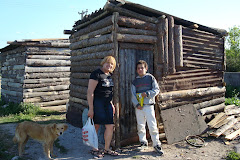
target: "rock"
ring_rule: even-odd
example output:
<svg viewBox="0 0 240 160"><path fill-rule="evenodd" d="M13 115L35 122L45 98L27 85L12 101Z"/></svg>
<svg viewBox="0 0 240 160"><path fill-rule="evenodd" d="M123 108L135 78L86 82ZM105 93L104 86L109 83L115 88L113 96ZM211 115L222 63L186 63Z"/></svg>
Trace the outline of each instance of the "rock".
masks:
<svg viewBox="0 0 240 160"><path fill-rule="evenodd" d="M240 144L236 144L234 147L235 152L240 154Z"/></svg>
<svg viewBox="0 0 240 160"><path fill-rule="evenodd" d="M11 159L12 160L18 160L19 158L19 156L16 156Z"/></svg>

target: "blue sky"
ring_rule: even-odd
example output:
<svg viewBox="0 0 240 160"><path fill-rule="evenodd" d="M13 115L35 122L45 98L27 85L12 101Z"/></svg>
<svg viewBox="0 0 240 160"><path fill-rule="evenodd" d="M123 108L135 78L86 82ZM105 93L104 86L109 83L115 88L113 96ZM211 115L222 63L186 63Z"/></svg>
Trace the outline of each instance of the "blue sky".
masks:
<svg viewBox="0 0 240 160"><path fill-rule="evenodd" d="M25 39L54 38L67 38L70 36L62 34L64 29L71 29L75 22L82 17L77 13L87 9L88 9L88 14L103 7L107 0L0 0L0 48L7 46L7 41L11 41ZM240 13L239 8L240 4L240 0L189 0L129 0L132 2L141 4L172 15L210 27L225 29L227 30L231 27L236 26L240 26L240 19L239 21Z"/></svg>

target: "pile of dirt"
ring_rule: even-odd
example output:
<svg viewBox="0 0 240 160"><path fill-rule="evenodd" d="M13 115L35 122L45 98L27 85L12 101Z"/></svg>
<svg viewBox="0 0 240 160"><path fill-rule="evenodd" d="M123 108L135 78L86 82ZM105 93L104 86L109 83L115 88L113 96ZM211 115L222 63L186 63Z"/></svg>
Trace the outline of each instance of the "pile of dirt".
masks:
<svg viewBox="0 0 240 160"><path fill-rule="evenodd" d="M152 147L147 147L149 148L141 152L137 149L138 145L133 145L121 148L119 151L121 156L113 157L107 155L103 158L106 160L117 159L121 160L122 159L126 160L135 159L148 159L155 160L153 159L170 160L178 159L191 160L214 160L225 159L227 155L230 151L234 150L234 146L238 143L238 140L231 141L227 146L221 138L215 139L217 138L206 138L205 143L203 147L195 147L190 145L184 141L179 142L171 145L166 144L162 144L163 149L164 151L164 155L160 157L154 150ZM91 148L87 146L83 145L81 136L81 129L68 124L69 126L68 130L61 136L59 138L59 144L67 149L67 153L61 153L59 148L54 147L54 152L58 155L57 160L74 160L93 159L93 156L89 152ZM38 142L34 140L30 139L27 144L25 149L25 153L27 153L23 156L27 159L40 160L44 160L46 159L43 153L42 145ZM16 124L1 124L0 129L10 136L14 136ZM13 147L15 148L15 155L17 156L18 150L17 152L17 147Z"/></svg>

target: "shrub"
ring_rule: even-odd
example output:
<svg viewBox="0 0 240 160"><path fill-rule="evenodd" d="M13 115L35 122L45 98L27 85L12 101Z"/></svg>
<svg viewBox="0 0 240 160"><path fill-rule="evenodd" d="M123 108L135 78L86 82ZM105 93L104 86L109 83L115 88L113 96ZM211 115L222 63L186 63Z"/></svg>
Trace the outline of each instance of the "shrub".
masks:
<svg viewBox="0 0 240 160"><path fill-rule="evenodd" d="M233 151L229 152L229 154L227 156L226 160L240 160L240 154Z"/></svg>

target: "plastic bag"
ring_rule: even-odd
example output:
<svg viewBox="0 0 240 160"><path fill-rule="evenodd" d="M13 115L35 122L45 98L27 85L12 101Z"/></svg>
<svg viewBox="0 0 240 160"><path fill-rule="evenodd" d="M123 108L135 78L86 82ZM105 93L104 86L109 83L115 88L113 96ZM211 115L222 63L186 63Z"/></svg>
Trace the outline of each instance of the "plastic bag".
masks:
<svg viewBox="0 0 240 160"><path fill-rule="evenodd" d="M96 149L98 149L98 138L95 128L94 124L93 119L92 119L89 117L86 123L82 129L82 132L83 144L90 146Z"/></svg>

